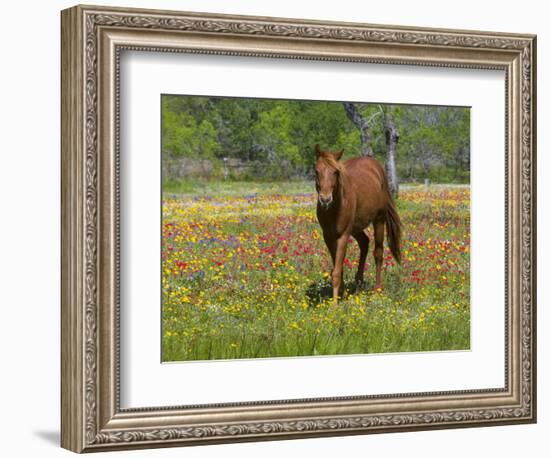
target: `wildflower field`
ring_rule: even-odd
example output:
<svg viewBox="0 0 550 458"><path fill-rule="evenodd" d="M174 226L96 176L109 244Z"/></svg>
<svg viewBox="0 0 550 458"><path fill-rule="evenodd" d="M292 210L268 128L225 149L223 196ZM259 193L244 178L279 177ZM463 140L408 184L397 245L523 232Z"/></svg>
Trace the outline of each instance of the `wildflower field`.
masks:
<svg viewBox="0 0 550 458"><path fill-rule="evenodd" d="M383 289L375 292L372 230L363 291L355 291L354 279L359 253L356 241L350 240L344 267L346 295L337 305L332 302L329 276L331 265L315 214L316 198L311 182L263 183L216 182L212 183L188 182L164 187L162 214L162 360L171 361L351 354L468 349L470 345L470 195L468 186L402 187L397 205L403 223L402 264L397 266L386 246L383 273Z"/></svg>

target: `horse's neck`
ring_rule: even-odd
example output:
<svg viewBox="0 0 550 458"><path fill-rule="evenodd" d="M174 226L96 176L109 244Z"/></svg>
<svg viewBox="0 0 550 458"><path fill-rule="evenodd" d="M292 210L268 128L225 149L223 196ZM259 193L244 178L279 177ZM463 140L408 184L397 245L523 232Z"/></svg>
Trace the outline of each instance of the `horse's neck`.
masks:
<svg viewBox="0 0 550 458"><path fill-rule="evenodd" d="M336 194L339 202L339 206L343 205L346 199L347 192L348 192L347 188L349 185L349 181L348 183L347 177L343 177L341 175L338 181L338 191Z"/></svg>

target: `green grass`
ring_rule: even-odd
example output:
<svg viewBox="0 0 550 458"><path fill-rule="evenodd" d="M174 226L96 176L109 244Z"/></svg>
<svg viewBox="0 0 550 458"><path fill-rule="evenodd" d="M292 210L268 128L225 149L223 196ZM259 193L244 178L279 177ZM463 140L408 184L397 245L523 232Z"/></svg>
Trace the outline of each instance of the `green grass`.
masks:
<svg viewBox="0 0 550 458"><path fill-rule="evenodd" d="M315 189L313 181L295 181L273 182L237 181L215 181L195 179L189 179L187 180L172 180L163 182L163 192L165 195L174 194L184 196L240 196L254 194L262 195L281 194L296 194L310 192Z"/></svg>
<svg viewBox="0 0 550 458"><path fill-rule="evenodd" d="M194 181L165 187L163 206L163 361L170 361L423 351L468 349L470 344L469 215L469 188L465 186L403 186L397 205L403 222L402 266L396 265L386 249L382 291L373 291L374 265L371 251L368 256L365 277L367 285L363 291L357 291L353 281L359 253L355 242L349 244L345 267L346 296L337 304L333 304L328 276L331 266L315 215L315 199L310 182L257 183L241 182L206 182Z"/></svg>

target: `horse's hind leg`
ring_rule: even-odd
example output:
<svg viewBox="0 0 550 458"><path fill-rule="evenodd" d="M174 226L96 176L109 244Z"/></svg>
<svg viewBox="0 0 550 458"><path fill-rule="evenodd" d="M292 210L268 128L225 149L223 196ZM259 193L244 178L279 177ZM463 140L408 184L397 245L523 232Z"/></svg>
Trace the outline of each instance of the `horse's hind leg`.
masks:
<svg viewBox="0 0 550 458"><path fill-rule="evenodd" d="M375 289L382 288L381 274L383 258L384 246L384 234L385 224L383 220L379 220L374 222L374 234L375 242L374 255L376 267L376 280Z"/></svg>
<svg viewBox="0 0 550 458"><path fill-rule="evenodd" d="M364 271L366 258L368 253L369 243L369 239L363 230L353 234L352 235L358 243L360 249L360 253L358 269L355 278L356 283L356 287L359 291L362 289L364 280Z"/></svg>

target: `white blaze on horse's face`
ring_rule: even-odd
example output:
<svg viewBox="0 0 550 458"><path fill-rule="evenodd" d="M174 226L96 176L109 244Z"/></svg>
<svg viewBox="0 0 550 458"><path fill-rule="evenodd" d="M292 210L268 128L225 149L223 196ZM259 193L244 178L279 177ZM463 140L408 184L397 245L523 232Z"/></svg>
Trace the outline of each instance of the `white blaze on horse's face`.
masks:
<svg viewBox="0 0 550 458"><path fill-rule="evenodd" d="M318 201L322 208L328 209L333 202L333 196L338 180L338 172L334 169L322 163L318 163L315 170L316 180L316 190L318 194Z"/></svg>

